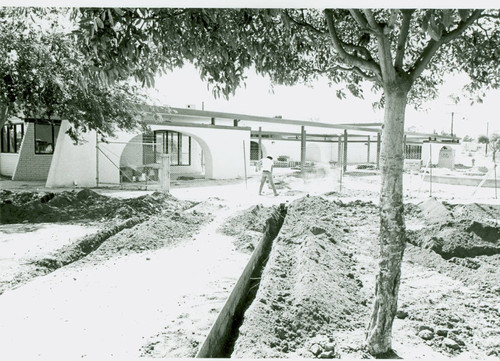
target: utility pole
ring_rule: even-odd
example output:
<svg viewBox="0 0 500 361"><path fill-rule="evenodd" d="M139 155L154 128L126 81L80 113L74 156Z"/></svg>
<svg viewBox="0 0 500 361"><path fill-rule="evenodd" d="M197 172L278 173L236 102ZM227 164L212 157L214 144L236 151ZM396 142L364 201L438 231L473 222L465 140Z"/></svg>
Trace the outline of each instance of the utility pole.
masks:
<svg viewBox="0 0 500 361"><path fill-rule="evenodd" d="M451 112L451 134L449 135L453 136L453 132L454 118L454 112Z"/></svg>
<svg viewBox="0 0 500 361"><path fill-rule="evenodd" d="M489 122L487 122L486 135L486 136L488 140L489 143ZM488 147L488 143L486 143L485 146L485 157L487 157Z"/></svg>

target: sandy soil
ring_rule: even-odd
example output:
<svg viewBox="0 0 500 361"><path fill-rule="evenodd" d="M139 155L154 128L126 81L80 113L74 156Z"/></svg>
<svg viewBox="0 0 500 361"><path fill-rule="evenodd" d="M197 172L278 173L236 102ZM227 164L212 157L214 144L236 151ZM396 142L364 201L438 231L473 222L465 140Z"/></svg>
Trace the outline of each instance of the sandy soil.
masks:
<svg viewBox="0 0 500 361"><path fill-rule="evenodd" d="M82 237L91 234L95 233L100 229L100 225L84 224L54 224L48 223L28 224L24 223L22 224L10 224L0 225L0 290L4 288L4 285L14 279L17 274L26 272L30 265L32 259L38 259L49 256L54 252L66 245L72 244Z"/></svg>
<svg viewBox="0 0 500 361"><path fill-rule="evenodd" d="M172 194L178 201L202 202L161 214L143 212L141 222L106 239L101 246L84 257L0 295L0 359L33 358L68 359L84 357L193 357L249 258L249 251L259 237L259 229L269 207L286 202L291 210L262 277L256 303L247 311L249 320L260 320L254 327L245 322L240 332L247 337L237 340L234 356L257 357L330 357L354 358L367 357L361 347L364 337L364 327L369 317L376 269L378 214L376 207L379 177L368 173L345 176L341 190L334 173L320 179L313 177L300 178L277 174L280 196L274 197L269 189L259 198L257 178L241 183L172 189ZM408 245L404 260L399 313L394 325L394 348L397 355L407 358L498 358L500 321L499 255L483 255L472 258L453 257L446 259L415 241ZM9 225L0 237L11 237L7 244L22 242L23 235L45 229L39 243L31 241L24 251L40 249L30 260L56 256L102 224L56 222L48 226L30 219L30 223ZM434 185L433 192L438 200L447 199L451 213L459 210L453 204L467 204L476 201L499 204L488 189L471 199L472 187L441 187ZM417 178L405 175L407 204L417 204L428 198L426 183L419 184ZM418 207L407 205L407 229L418 232L429 227ZM148 196L154 192L98 190L118 200ZM135 214L125 207L117 222ZM252 337L262 340L261 347L250 347ZM17 258L9 257L12 266L22 262L25 256ZM75 237L63 230L65 226L74 227ZM106 213L115 216L122 205Z"/></svg>

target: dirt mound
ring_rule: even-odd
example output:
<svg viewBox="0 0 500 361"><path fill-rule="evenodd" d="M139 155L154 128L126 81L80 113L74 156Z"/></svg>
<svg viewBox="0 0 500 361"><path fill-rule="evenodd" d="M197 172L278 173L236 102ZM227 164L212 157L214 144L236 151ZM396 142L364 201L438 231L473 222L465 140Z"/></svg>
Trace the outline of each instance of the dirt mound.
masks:
<svg viewBox="0 0 500 361"><path fill-rule="evenodd" d="M497 223L500 219L500 213L497 207L486 205L475 204L455 206L444 205L432 198L419 206L426 221L430 226L414 231L408 231L407 236L410 243L421 247L430 249L447 259L455 257L473 257L483 255L489 255L500 254L500 227Z"/></svg>
<svg viewBox="0 0 500 361"><path fill-rule="evenodd" d="M213 220L213 214L209 211L214 209L214 206L201 203L195 207L182 211L178 211L171 213L165 212L158 216L151 216L144 222L144 218L134 217L116 224L111 224L95 234L86 236L73 243L59 249L50 256L39 259L31 259L26 263L31 266L22 272L18 273L15 277L7 282L0 283L0 294L9 289L14 288L36 277L41 276L78 261L95 263L101 261L105 261L117 256L124 256L133 253L139 253L173 245L184 239L191 237L199 230L202 225Z"/></svg>
<svg viewBox="0 0 500 361"><path fill-rule="evenodd" d="M74 220L97 220L118 218L122 219L157 214L163 211L173 211L186 209L195 203L184 201L179 201L170 195L158 192L140 197L127 199L121 199L104 196L89 189L65 191L59 193L35 192L13 192L4 190L0 192L0 224L29 222L33 223L44 222L56 222Z"/></svg>
<svg viewBox="0 0 500 361"><path fill-rule="evenodd" d="M112 256L119 255L144 252L144 251L157 249L175 244L179 240L188 238L192 236L199 230L201 226L213 220L213 215L209 213L192 212L186 211L184 212L176 212L170 216L154 216L132 228L123 231L107 240L95 253L95 256L108 258Z"/></svg>
<svg viewBox="0 0 500 361"><path fill-rule="evenodd" d="M275 207L264 207L261 205L257 205L251 207L248 209L241 212L235 216L226 220L219 229L220 232L227 235L236 237L234 243L237 249L246 253L251 253L255 248L262 237L267 219L269 218L275 209Z"/></svg>
<svg viewBox="0 0 500 361"><path fill-rule="evenodd" d="M363 327L358 318L351 316L365 307L359 293L361 282L353 273L355 262L346 245L345 224L337 222L337 215L343 212L341 205L318 197L307 197L294 202L290 206L283 226L275 241L266 267L263 273L255 300L246 312L231 357L257 358L298 356L307 357L335 357L334 340L325 336L332 334L333 330Z"/></svg>
<svg viewBox="0 0 500 361"><path fill-rule="evenodd" d="M418 205L425 219L426 223L431 225L438 224L445 224L453 221L453 216L450 210L442 203L434 198L430 198L423 202Z"/></svg>
<svg viewBox="0 0 500 361"><path fill-rule="evenodd" d="M456 218L460 219L469 220L474 220L485 223L493 225L500 225L500 205L496 205L480 204L476 203L466 204L451 205L445 203L446 206L450 208L453 212Z"/></svg>

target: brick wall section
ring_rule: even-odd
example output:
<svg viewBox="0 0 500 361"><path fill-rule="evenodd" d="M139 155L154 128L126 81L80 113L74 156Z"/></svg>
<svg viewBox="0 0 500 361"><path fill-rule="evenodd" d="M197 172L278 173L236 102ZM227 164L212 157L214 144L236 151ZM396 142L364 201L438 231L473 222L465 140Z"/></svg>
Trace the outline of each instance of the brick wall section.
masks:
<svg viewBox="0 0 500 361"><path fill-rule="evenodd" d="M52 154L35 154L34 129L34 123L27 123L27 125L19 154L19 158L17 166L12 178L13 180L17 181L46 180L47 178L52 160Z"/></svg>

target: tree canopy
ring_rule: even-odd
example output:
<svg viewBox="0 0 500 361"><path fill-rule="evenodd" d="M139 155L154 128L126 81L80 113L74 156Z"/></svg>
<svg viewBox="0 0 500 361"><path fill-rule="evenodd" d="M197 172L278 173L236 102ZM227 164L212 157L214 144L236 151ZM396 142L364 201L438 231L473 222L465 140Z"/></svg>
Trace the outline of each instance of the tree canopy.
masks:
<svg viewBox="0 0 500 361"><path fill-rule="evenodd" d="M113 80L124 74L131 75L148 86L152 84L154 74L191 62L200 70L201 77L211 85L215 94L229 96L245 81L245 69L254 66L258 73L270 75L272 82L289 85L307 81L319 76L325 76L333 82L344 86L338 89L338 97L345 97L345 89L356 96L362 96L362 80L372 81L375 89L383 88L383 81L398 77L412 83L409 100L414 103L434 97L445 72L466 72L472 80L467 89L477 96L486 88L497 88L500 80L496 65L500 57L497 45L500 38L498 11L433 9L370 10L368 17L363 10L336 9L323 11L319 9L142 9L82 9L76 14L86 48L103 75ZM386 44L381 47L377 39L377 30L384 34ZM385 58L391 59L388 65Z"/></svg>
<svg viewBox="0 0 500 361"><path fill-rule="evenodd" d="M69 120L72 125L71 135L76 139L79 131L93 129L104 135L113 133L116 127L131 129L137 125L139 106L144 100L139 88L122 81L111 84L97 81L90 76L92 64L77 47L71 34L56 26L57 19L49 20L50 17L62 16L49 11L10 9L0 9L0 104L2 108L2 124L11 115L35 118L61 118ZM39 18L41 12L46 18Z"/></svg>

